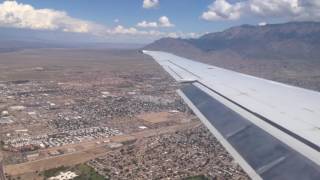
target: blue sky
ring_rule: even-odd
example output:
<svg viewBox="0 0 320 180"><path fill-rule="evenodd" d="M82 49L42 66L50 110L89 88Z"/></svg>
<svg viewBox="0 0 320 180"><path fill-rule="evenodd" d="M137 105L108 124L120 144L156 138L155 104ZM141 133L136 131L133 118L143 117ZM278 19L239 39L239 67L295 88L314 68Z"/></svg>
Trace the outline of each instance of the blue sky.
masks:
<svg viewBox="0 0 320 180"><path fill-rule="evenodd" d="M209 4L212 3L212 0L161 0L159 7L152 9L146 9L142 8L142 0L89 0L74 0L76 1L68 0L20 0L17 2L22 2L28 4L30 4L36 8L49 8L66 11L70 16L88 20L107 25L108 26L116 25L118 23L114 23L114 19L119 19L121 24L129 27L134 26L139 22L143 20L154 21L158 19L159 17L164 15L170 17L170 19L175 25L175 30L190 32L198 32L215 31L215 29L222 29L234 23L214 23L205 21L200 18L202 12L206 10Z"/></svg>
<svg viewBox="0 0 320 180"><path fill-rule="evenodd" d="M2 1L0 5L0 26L8 27L32 29L37 30L49 30L91 34L97 36L106 37L113 41L121 40L136 41L151 41L158 38L167 36L174 37L196 37L207 32L214 32L223 30L230 27L245 24L250 24L254 25L270 23L275 23L300 20L317 21L319 17L320 4L318 0L244 0L240 1L236 0L89 0L19 0L16 2L6 2Z"/></svg>
<svg viewBox="0 0 320 180"><path fill-rule="evenodd" d="M168 16L172 22L176 25L173 30L188 32L196 32L200 33L216 31L220 31L232 26L244 24L257 24L264 19L262 18L254 18L248 19L248 18L236 21L222 21L212 22L201 19L201 14L208 9L208 7L214 0L159 0L159 7L152 9L146 9L142 8L142 0L89 0L64 0L18 0L18 2L29 4L36 8L50 8L58 10L66 11L70 16L92 21L110 26L118 24L121 24L129 27L134 26L139 22L143 20L153 21L157 20L160 16ZM119 19L120 23L114 23L114 19ZM238 1L232 0L231 3Z"/></svg>

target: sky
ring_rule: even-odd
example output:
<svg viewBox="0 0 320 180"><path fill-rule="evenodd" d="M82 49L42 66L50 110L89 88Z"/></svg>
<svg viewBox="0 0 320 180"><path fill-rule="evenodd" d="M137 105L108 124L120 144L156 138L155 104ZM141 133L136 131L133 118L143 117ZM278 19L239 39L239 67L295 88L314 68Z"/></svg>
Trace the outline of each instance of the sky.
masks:
<svg viewBox="0 0 320 180"><path fill-rule="evenodd" d="M320 21L320 0L202 0L89 0L18 0L16 1L0 1L0 27L5 27L23 29L29 29L37 31L57 31L90 35L98 37L107 41L118 42L150 42L162 37L187 38L195 38L209 32L214 32L221 31L230 27L244 24L259 25L264 25L272 23L279 23L291 21Z"/></svg>

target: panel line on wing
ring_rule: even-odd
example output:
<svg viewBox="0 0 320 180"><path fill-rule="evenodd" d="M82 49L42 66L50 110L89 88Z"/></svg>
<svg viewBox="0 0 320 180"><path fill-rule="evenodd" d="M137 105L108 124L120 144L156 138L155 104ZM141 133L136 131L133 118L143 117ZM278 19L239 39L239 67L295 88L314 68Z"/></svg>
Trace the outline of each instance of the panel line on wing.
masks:
<svg viewBox="0 0 320 180"><path fill-rule="evenodd" d="M170 72L171 71L171 72L175 74L171 76L174 76L175 75L181 79L182 79L184 78L180 75L169 66L166 66ZM171 74L169 71L168 73Z"/></svg>
<svg viewBox="0 0 320 180"><path fill-rule="evenodd" d="M287 158L288 158L288 156L285 156L281 157L277 159L262 167L257 170L258 173L261 174L262 174L268 171L269 170L282 162Z"/></svg>
<svg viewBox="0 0 320 180"><path fill-rule="evenodd" d="M243 131L244 131L250 127L252 125L248 125L243 127L242 127L235 131L230 133L231 134L227 134L226 137L228 139L242 132Z"/></svg>
<svg viewBox="0 0 320 180"><path fill-rule="evenodd" d="M187 72L200 79L201 79L201 77L192 72L185 68L175 63L170 60L167 61L176 66L177 66L177 67L182 69Z"/></svg>

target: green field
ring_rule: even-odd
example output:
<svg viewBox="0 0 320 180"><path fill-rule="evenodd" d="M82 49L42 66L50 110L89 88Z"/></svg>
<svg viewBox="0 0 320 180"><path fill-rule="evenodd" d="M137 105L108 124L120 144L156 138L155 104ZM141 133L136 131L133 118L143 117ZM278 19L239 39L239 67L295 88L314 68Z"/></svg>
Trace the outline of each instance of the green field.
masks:
<svg viewBox="0 0 320 180"><path fill-rule="evenodd" d="M41 173L45 178L47 178L52 177L57 175L61 172L65 171L69 169L68 167L61 166L59 167L47 170Z"/></svg>
<svg viewBox="0 0 320 180"><path fill-rule="evenodd" d="M71 171L76 173L78 176L73 180L106 180L106 178L97 173L93 168L85 164L80 164L74 167L65 167L63 166L45 171L41 173L45 178L46 179L51 177L56 176L61 172L67 171Z"/></svg>
<svg viewBox="0 0 320 180"><path fill-rule="evenodd" d="M75 180L106 180L106 178L105 178L99 174L92 168L90 166L83 164L81 164L76 166L74 171L79 175L79 176L74 179Z"/></svg>

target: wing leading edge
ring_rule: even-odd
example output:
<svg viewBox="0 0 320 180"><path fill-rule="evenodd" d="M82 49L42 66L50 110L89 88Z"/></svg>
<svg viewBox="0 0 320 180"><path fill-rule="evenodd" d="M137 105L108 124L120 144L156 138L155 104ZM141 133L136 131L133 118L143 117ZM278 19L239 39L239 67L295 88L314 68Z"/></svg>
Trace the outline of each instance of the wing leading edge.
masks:
<svg viewBox="0 0 320 180"><path fill-rule="evenodd" d="M183 58L165 52L149 51L142 51L151 56L176 80L180 82L190 82L184 85L182 89L178 90L179 94L200 119L219 140L248 174L253 179L320 179L320 93L267 80L250 76Z"/></svg>

